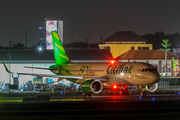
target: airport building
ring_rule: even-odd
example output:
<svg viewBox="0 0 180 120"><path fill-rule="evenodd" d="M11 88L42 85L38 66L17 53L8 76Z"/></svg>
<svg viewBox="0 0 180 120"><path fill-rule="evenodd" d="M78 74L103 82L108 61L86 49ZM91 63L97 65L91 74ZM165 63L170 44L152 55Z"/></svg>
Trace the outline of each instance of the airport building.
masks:
<svg viewBox="0 0 180 120"><path fill-rule="evenodd" d="M152 44L148 44L148 41L135 33L132 31L119 31L117 32L103 41L103 43L99 44L99 48L102 49L110 49L110 51L114 58L115 58L124 53L130 50L151 50L153 49L153 45Z"/></svg>

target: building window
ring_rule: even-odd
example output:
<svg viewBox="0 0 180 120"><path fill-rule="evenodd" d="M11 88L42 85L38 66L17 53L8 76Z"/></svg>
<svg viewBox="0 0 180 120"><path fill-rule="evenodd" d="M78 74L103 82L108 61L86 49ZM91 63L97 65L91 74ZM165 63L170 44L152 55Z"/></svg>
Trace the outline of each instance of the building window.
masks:
<svg viewBox="0 0 180 120"><path fill-rule="evenodd" d="M153 66L157 69L155 70L158 70L158 66L157 65Z"/></svg>
<svg viewBox="0 0 180 120"><path fill-rule="evenodd" d="M131 47L131 50L134 50L134 47Z"/></svg>
<svg viewBox="0 0 180 120"><path fill-rule="evenodd" d="M149 50L149 47L142 47L142 50Z"/></svg>
<svg viewBox="0 0 180 120"><path fill-rule="evenodd" d="M138 50L141 50L141 47L138 47Z"/></svg>

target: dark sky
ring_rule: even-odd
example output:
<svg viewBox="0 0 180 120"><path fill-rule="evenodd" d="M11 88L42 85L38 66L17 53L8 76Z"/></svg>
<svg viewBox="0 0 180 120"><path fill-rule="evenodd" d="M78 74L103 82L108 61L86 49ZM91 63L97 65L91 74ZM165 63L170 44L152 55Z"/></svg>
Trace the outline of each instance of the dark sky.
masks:
<svg viewBox="0 0 180 120"><path fill-rule="evenodd" d="M29 34L28 35L28 46L31 46L39 41L39 36L40 32L43 32L45 38L45 31L40 31L38 27L45 27L45 18L59 19L64 21L64 42L69 44L70 40L71 31L74 35L74 41L84 41L90 32L90 38L92 43L96 43L100 42L100 38L106 39L108 37L118 31L133 31L138 34L141 35L148 33L153 33L157 31L162 31L168 34L179 32L180 34L180 1L178 0L3 0L0 4L0 45L9 45L9 40L14 44L18 42L25 44L25 33Z"/></svg>

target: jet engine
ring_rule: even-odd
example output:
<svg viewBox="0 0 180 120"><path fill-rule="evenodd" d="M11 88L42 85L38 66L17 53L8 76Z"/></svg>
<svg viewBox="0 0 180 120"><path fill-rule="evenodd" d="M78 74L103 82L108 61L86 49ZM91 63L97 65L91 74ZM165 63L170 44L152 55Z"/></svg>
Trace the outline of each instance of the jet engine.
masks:
<svg viewBox="0 0 180 120"><path fill-rule="evenodd" d="M157 91L156 90L158 86L158 83L154 83L156 84L150 84L145 86L139 85L141 86L137 86L138 90L142 92L146 90L146 91L151 92Z"/></svg>
<svg viewBox="0 0 180 120"><path fill-rule="evenodd" d="M103 88L103 85L101 81L99 80L88 80L84 81L81 85L81 87L82 91L86 94L89 94L96 93L96 94L101 92Z"/></svg>
<svg viewBox="0 0 180 120"><path fill-rule="evenodd" d="M150 92L153 92L157 90L158 84L159 83L155 83L155 84L146 85L146 90Z"/></svg>

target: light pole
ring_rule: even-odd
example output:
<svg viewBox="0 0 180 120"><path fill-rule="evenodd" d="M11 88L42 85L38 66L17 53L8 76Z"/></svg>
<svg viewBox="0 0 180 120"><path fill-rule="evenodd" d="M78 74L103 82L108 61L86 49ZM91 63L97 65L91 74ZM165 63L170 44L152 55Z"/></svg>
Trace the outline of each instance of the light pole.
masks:
<svg viewBox="0 0 180 120"><path fill-rule="evenodd" d="M11 72L11 53L8 53L7 56L9 56L9 69ZM11 74L9 72L9 84L11 84Z"/></svg>

